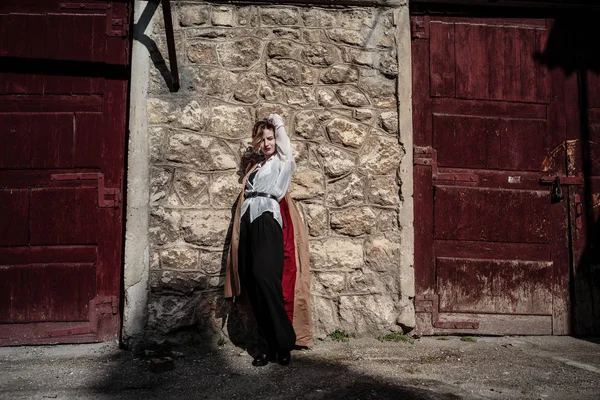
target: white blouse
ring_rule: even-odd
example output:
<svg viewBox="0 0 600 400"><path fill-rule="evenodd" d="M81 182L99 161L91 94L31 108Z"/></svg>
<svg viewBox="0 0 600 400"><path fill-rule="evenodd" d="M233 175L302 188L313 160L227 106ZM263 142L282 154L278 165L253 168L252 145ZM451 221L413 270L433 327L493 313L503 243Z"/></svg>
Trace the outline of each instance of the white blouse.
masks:
<svg viewBox="0 0 600 400"><path fill-rule="evenodd" d="M290 142L281 118L277 115L272 118L275 126L276 153L272 156L262 166L257 167L253 182L246 180L245 193L247 194L251 192L262 192L275 196L277 200L267 197L253 197L245 198L241 210L241 217L249 210L250 214L250 223L265 212L269 211L273 213L274 219L283 227L279 203L285 195L291 181L292 175L296 170L296 166Z"/></svg>

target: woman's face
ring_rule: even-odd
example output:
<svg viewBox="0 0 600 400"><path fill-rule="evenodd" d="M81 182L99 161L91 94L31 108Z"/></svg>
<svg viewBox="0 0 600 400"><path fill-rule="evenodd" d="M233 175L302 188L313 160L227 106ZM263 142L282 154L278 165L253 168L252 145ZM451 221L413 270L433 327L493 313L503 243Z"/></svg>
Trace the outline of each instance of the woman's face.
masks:
<svg viewBox="0 0 600 400"><path fill-rule="evenodd" d="M276 143L274 134L273 130L265 128L262 133L262 140L260 143L260 148L265 155L267 159L275 153L276 149Z"/></svg>

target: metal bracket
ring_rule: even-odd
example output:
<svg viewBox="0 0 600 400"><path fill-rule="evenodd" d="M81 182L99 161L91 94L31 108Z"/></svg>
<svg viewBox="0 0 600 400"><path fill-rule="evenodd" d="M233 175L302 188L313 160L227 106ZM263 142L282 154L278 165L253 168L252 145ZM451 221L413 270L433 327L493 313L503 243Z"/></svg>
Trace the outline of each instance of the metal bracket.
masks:
<svg viewBox="0 0 600 400"><path fill-rule="evenodd" d="M121 191L117 188L106 188L104 182L104 174L100 173L66 173L64 174L52 174L50 179L57 181L87 180L97 180L98 184L98 207L105 208L119 208L121 201ZM113 196L113 200L108 200L104 197L108 194Z"/></svg>
<svg viewBox="0 0 600 400"><path fill-rule="evenodd" d="M107 4L106 23L106 35L110 37L127 37L129 32L129 24L126 18L113 18L113 9L112 4Z"/></svg>
<svg viewBox="0 0 600 400"><path fill-rule="evenodd" d="M583 185L584 182L582 177L578 176L570 176L566 177L560 176L544 176L539 178L539 183L543 185L552 185L555 181L557 177L560 178L560 185Z"/></svg>
<svg viewBox="0 0 600 400"><path fill-rule="evenodd" d="M417 16L419 15L411 17L411 38L413 39L417 38L422 39L429 39L429 16Z"/></svg>
<svg viewBox="0 0 600 400"><path fill-rule="evenodd" d="M439 321L439 298L437 294L426 294L424 295L417 295L415 298L415 311L418 313L430 313L431 315L432 326L435 328L446 329L479 329L479 322L475 321Z"/></svg>
<svg viewBox="0 0 600 400"><path fill-rule="evenodd" d="M435 181L446 181L461 182L478 183L479 179L478 175L470 173L456 173L438 172L437 154L437 150L431 147L414 147L414 165L420 165L431 166L432 172L432 179Z"/></svg>

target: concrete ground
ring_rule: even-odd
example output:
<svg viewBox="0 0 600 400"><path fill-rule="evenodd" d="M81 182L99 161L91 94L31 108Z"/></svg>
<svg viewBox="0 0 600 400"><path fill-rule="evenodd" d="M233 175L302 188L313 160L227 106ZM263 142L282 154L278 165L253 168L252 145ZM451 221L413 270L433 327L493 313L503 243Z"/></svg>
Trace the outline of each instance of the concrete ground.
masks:
<svg viewBox="0 0 600 400"><path fill-rule="evenodd" d="M591 399L600 399L600 341L561 337L479 337L469 341L456 337L426 337L411 342L381 342L375 339L351 340L347 343L329 341L319 342L313 349L293 352L292 364L285 367L273 363L261 368L252 367L249 353L228 344L215 348L203 347L179 349L138 355L118 349L116 344L96 344L0 348L0 399L11 399L284 399ZM151 372L152 358L165 360L166 355L172 356L174 369L163 372Z"/></svg>

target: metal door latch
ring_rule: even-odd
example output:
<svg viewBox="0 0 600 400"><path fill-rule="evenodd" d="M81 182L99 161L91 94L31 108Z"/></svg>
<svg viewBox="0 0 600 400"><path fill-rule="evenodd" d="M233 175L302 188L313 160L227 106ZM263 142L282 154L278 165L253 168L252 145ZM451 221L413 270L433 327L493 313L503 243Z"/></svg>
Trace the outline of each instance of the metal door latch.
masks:
<svg viewBox="0 0 600 400"><path fill-rule="evenodd" d="M97 180L98 184L97 193L98 191L98 207L105 208L119 208L121 201L121 191L117 188L106 188L104 181L104 174L100 173L66 173L64 174L52 174L50 179L57 181L87 180ZM106 195L112 195L114 199L106 199Z"/></svg>

